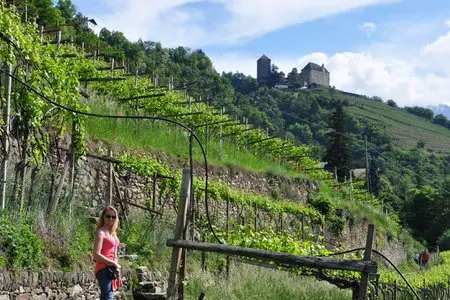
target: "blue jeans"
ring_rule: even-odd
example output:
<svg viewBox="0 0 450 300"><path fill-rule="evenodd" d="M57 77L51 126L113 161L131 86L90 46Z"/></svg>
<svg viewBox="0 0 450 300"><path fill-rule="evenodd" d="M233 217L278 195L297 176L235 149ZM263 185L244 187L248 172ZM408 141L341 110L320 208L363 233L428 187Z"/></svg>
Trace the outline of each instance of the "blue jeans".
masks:
<svg viewBox="0 0 450 300"><path fill-rule="evenodd" d="M96 273L96 277L98 281L100 288L101 293L100 298L100 300L112 300L114 299L113 294L112 283L112 279L109 279L107 275L107 269L105 268L100 270Z"/></svg>

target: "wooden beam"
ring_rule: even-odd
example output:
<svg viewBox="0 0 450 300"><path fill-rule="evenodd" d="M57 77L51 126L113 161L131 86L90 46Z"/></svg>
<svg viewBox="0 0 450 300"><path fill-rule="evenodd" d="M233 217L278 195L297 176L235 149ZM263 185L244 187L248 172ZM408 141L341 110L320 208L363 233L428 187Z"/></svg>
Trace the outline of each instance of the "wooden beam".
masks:
<svg viewBox="0 0 450 300"><path fill-rule="evenodd" d="M96 70L101 71L111 71L111 66L107 67L97 67ZM125 69L125 67L121 66L117 67L114 67L114 70Z"/></svg>
<svg viewBox="0 0 450 300"><path fill-rule="evenodd" d="M273 261L277 263L285 264L298 267L306 267L324 269L344 270L351 271L377 273L377 263L369 261L349 260L336 258L300 256L281 252L273 252L265 250L240 247L232 246L221 244L204 243L184 240L167 240L166 246L181 248L203 251L212 252L229 255L233 255L266 260Z"/></svg>
<svg viewBox="0 0 450 300"><path fill-rule="evenodd" d="M244 145L245 146L251 145L253 144L260 143L265 141L275 139L279 137L277 137L273 136L275 137L271 137L260 139L261 140L252 141Z"/></svg>
<svg viewBox="0 0 450 300"><path fill-rule="evenodd" d="M190 192L191 178L190 169L188 168L183 169L180 197L178 209L178 213L174 235L174 238L178 240L182 238L186 226L187 218L187 213L189 205ZM181 247L174 246L172 253L171 266L169 276L167 294L167 300L176 300L177 278L177 274L180 264L181 257L182 251Z"/></svg>
<svg viewBox="0 0 450 300"><path fill-rule="evenodd" d="M118 98L115 100L122 101L128 101L142 99L148 98L159 97L167 95L166 93L158 93L156 94L151 94L138 96L125 98Z"/></svg>
<svg viewBox="0 0 450 300"><path fill-rule="evenodd" d="M126 204L142 209L154 214L158 214L157 215L161 214L160 212L156 211L144 206L140 205L127 201L126 201L122 199L121 201Z"/></svg>
<svg viewBox="0 0 450 300"><path fill-rule="evenodd" d="M106 77L107 78L103 78L99 77L101 78L80 78L79 81L90 82L107 82L122 81L127 79L125 78L118 77L114 78Z"/></svg>
<svg viewBox="0 0 450 300"><path fill-rule="evenodd" d="M115 163L119 164L123 161L109 156L103 155L102 155L88 151L86 153L87 158L88 157L89 157L101 160L107 162ZM58 149L65 151L70 151L70 149L68 147L58 146Z"/></svg>

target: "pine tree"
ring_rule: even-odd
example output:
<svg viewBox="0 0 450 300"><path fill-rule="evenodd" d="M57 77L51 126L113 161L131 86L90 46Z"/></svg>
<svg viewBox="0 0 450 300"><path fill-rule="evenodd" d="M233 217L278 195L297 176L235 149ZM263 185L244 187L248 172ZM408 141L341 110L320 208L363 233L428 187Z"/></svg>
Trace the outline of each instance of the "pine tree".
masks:
<svg viewBox="0 0 450 300"><path fill-rule="evenodd" d="M351 171L352 159L352 140L348 126L349 117L342 108L342 104L338 103L336 109L331 118L331 122L329 126L331 131L327 134L329 139L329 145L324 158L327 163L326 168L331 171L334 172L335 167L337 167L337 173L339 181L343 181L345 177L349 178L349 172Z"/></svg>

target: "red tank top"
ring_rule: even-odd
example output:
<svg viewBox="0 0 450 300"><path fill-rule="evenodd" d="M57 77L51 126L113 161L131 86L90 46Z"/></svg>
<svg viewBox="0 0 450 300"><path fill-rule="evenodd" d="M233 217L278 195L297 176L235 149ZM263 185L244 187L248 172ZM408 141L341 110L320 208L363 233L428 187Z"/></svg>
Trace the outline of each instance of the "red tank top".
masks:
<svg viewBox="0 0 450 300"><path fill-rule="evenodd" d="M106 257L107 258L112 260L117 261L117 253L119 245L119 239L115 236L110 235L101 229L100 228L100 232L104 235L102 246L100 253ZM100 270L107 267L105 263L97 261L96 264L95 269L95 273L96 273Z"/></svg>

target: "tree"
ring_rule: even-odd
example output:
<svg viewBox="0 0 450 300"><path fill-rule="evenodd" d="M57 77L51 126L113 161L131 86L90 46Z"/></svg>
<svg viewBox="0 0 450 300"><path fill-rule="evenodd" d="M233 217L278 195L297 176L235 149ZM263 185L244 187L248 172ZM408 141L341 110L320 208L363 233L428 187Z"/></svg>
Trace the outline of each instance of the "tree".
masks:
<svg viewBox="0 0 450 300"><path fill-rule="evenodd" d="M302 85L301 84L301 80L299 72L298 74L298 69L294 67L290 73L288 73L287 78L288 82L293 85L296 86Z"/></svg>
<svg viewBox="0 0 450 300"><path fill-rule="evenodd" d="M447 201L441 196L437 190L429 186L426 186L410 190L408 200L405 204L402 210L403 218L406 222L413 230L416 235L425 239L430 245L434 245L439 237L440 237L449 226L449 210Z"/></svg>
<svg viewBox="0 0 450 300"><path fill-rule="evenodd" d="M306 124L302 124L296 123L288 127L288 131L292 133L295 137L303 143L308 144L312 142L313 136L310 127Z"/></svg>
<svg viewBox="0 0 450 300"><path fill-rule="evenodd" d="M327 134L329 139L329 146L325 155L325 160L327 163L326 168L332 172L336 166L337 170L337 174L340 181L343 181L346 176L348 177L352 164L352 139L348 127L349 117L343 109L341 103L338 103L336 109L331 118L331 123L329 127L331 131Z"/></svg>
<svg viewBox="0 0 450 300"><path fill-rule="evenodd" d="M433 123L446 127L448 127L450 123L446 116L445 116L442 114L438 114L434 117L433 122Z"/></svg>
<svg viewBox="0 0 450 300"><path fill-rule="evenodd" d="M258 85L256 79L250 76L247 76L242 73L236 72L238 73L224 73L223 71L222 76L223 76L229 79L236 92L244 94L248 94L253 92L257 90Z"/></svg>
<svg viewBox="0 0 450 300"><path fill-rule="evenodd" d="M60 11L63 18L65 18L66 22L73 19L77 12L77 10L75 6L72 2L71 0L59 0L57 5L56 8L58 8Z"/></svg>
<svg viewBox="0 0 450 300"><path fill-rule="evenodd" d="M50 28L59 25L65 21L61 15L61 11L53 6L52 0L31 0L26 4L28 4L28 8L30 12L30 15L37 17L37 23L46 27L46 28Z"/></svg>
<svg viewBox="0 0 450 300"><path fill-rule="evenodd" d="M281 82L284 78L284 73L282 72L278 72L279 68L274 64L272 64L270 77L267 85L270 87L272 87L276 85L277 83Z"/></svg>
<svg viewBox="0 0 450 300"><path fill-rule="evenodd" d="M394 100L390 99L387 101L387 105L391 106L392 107L396 107L394 108L398 107L398 106Z"/></svg>
<svg viewBox="0 0 450 300"><path fill-rule="evenodd" d="M372 157L369 164L369 179L370 183L371 193L378 197L380 196L381 188L380 175L381 171L377 161L374 157Z"/></svg>
<svg viewBox="0 0 450 300"><path fill-rule="evenodd" d="M425 108L417 106L413 106L415 107L404 107L404 109L410 113L429 120L433 120L434 114L434 112L430 109Z"/></svg>

